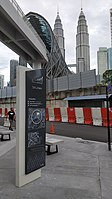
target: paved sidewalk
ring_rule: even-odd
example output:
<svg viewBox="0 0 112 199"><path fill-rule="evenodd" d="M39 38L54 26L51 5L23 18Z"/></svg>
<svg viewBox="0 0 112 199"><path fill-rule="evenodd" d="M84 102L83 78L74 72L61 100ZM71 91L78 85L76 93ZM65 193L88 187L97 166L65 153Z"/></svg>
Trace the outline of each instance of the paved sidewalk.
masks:
<svg viewBox="0 0 112 199"><path fill-rule="evenodd" d="M11 132L12 140L4 142L0 142L0 199L111 199L112 197L112 152L107 151L107 145L108 144L81 140L83 139L75 138L61 137L64 141L59 148L59 153L50 156L46 156L46 166L42 170L42 177L26 185L21 188L17 188L15 185L15 136L15 132ZM52 135L47 136L53 136L60 139L60 136ZM0 131L5 129L4 127L0 127ZM3 154L3 147L7 149Z"/></svg>

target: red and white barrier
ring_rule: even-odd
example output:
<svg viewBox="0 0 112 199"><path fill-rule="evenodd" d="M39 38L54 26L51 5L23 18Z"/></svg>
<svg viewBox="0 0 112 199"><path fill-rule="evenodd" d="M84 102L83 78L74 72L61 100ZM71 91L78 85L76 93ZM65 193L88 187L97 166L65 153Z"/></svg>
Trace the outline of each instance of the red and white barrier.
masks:
<svg viewBox="0 0 112 199"><path fill-rule="evenodd" d="M102 126L102 121L101 108L91 108L92 112L93 125L98 126Z"/></svg>
<svg viewBox="0 0 112 199"><path fill-rule="evenodd" d="M84 124L84 117L83 112L83 108L75 108L76 118L76 123L83 124Z"/></svg>
<svg viewBox="0 0 112 199"><path fill-rule="evenodd" d="M54 110L54 108L50 108L52 107L48 108L49 117L49 121L55 121Z"/></svg>
<svg viewBox="0 0 112 199"><path fill-rule="evenodd" d="M102 116L102 120L103 126L108 126L107 117L107 109L106 108L102 108L101 111ZM111 128L112 126L112 113L109 109L109 113L110 123Z"/></svg>
<svg viewBox="0 0 112 199"><path fill-rule="evenodd" d="M92 125L93 121L92 120L92 115L91 108L83 108L84 120L84 124Z"/></svg>
<svg viewBox="0 0 112 199"><path fill-rule="evenodd" d="M68 118L68 122L71 123L76 123L76 119L75 110L74 108L69 108L68 106L67 110Z"/></svg>
<svg viewBox="0 0 112 199"><path fill-rule="evenodd" d="M81 108L75 108L65 107L57 108L47 107L46 110L46 121L66 122L71 123L81 124L85 124L99 126L106 126L108 125L107 116L107 109L105 108L85 108L87 107ZM7 120L9 108L7 108L3 107L5 108L0 108L0 116L5 117L7 122ZM110 127L112 127L112 109L109 109Z"/></svg>
<svg viewBox="0 0 112 199"><path fill-rule="evenodd" d="M61 123L61 113L60 108L54 108L54 113L55 121L60 121Z"/></svg>
<svg viewBox="0 0 112 199"><path fill-rule="evenodd" d="M53 121L66 122L70 123L85 124L99 126L107 126L107 112L106 108L85 108L87 107L81 108L74 108L66 107L62 107L60 108L47 108L46 111L46 121ZM110 123L110 127L112 127L112 111L110 110L109 109Z"/></svg>
<svg viewBox="0 0 112 199"><path fill-rule="evenodd" d="M61 110L61 114L62 122L68 122L68 118L67 109L68 108L62 107L59 109Z"/></svg>

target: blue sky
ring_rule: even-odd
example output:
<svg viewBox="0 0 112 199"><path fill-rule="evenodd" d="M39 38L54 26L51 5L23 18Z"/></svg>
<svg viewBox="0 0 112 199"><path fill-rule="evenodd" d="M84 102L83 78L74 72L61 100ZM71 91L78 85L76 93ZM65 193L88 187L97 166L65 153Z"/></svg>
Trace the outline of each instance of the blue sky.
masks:
<svg viewBox="0 0 112 199"><path fill-rule="evenodd" d="M81 1L67 0L33 0L32 1L28 0L17 0L17 2L25 14L26 14L31 11L36 12L44 16L47 20L53 29L55 20L57 13L57 7L59 7L59 11L64 31L66 60L67 64L70 64L75 63L76 58L75 53L76 53L75 49L76 45L76 39L77 23L80 12L81 6ZM96 0L98 1L90 0L83 0L82 4L83 10L84 13L87 21L89 34L90 46L90 57L91 69L97 69L97 51L99 47L110 47L110 17L109 12L112 7L112 1L110 0ZM18 55L17 55L1 43L0 44L0 74L4 74L5 76L5 82L10 79L9 78L9 71L10 59L18 59Z"/></svg>

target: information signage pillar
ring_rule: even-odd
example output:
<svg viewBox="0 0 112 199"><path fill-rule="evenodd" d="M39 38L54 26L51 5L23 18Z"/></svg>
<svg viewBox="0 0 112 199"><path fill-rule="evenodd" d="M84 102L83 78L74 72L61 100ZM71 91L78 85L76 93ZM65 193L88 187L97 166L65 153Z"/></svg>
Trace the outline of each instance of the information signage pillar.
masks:
<svg viewBox="0 0 112 199"><path fill-rule="evenodd" d="M38 70L34 70L26 71L26 108L25 115L26 113L25 119L26 117L25 126L25 174L28 174L44 166L45 166L45 139L46 123L46 119L45 115L46 109L46 76L45 69L36 69Z"/></svg>

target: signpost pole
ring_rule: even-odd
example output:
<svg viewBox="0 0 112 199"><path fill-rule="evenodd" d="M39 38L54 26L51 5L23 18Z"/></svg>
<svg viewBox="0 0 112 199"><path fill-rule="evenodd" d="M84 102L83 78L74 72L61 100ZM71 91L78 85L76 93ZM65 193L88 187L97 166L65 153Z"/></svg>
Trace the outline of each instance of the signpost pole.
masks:
<svg viewBox="0 0 112 199"><path fill-rule="evenodd" d="M111 146L110 133L110 124L109 111L109 106L108 102L109 102L108 94L107 85L106 87L106 96L107 110L107 121L108 135L108 150L111 151Z"/></svg>

